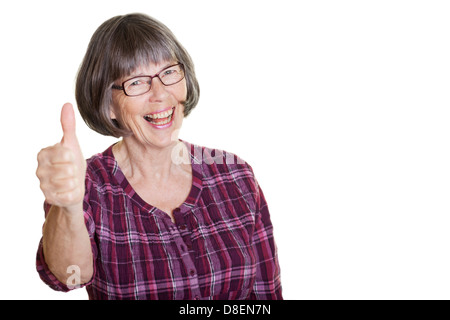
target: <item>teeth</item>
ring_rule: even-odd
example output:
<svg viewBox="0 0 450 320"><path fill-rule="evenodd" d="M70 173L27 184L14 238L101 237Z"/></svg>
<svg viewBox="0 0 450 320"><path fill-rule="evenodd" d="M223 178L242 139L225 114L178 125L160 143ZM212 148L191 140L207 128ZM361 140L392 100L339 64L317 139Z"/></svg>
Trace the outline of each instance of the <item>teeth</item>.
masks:
<svg viewBox="0 0 450 320"><path fill-rule="evenodd" d="M152 119L160 119L165 118L172 114L173 112L173 108L171 108L171 109L161 113L149 115L145 116Z"/></svg>
<svg viewBox="0 0 450 320"><path fill-rule="evenodd" d="M169 123L170 122L172 117L169 117L169 118L163 121L156 123L155 124L159 125L163 125Z"/></svg>
<svg viewBox="0 0 450 320"><path fill-rule="evenodd" d="M172 115L168 115L170 116L165 120L161 121L154 121L151 117L147 116L145 116L146 120L153 124L158 125L164 125L168 123L172 120Z"/></svg>

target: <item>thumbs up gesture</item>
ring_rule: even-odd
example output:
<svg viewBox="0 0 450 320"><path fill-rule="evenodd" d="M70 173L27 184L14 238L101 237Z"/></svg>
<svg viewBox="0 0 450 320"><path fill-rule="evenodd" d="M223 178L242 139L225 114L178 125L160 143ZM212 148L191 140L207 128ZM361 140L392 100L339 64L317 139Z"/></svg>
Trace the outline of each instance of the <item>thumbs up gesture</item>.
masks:
<svg viewBox="0 0 450 320"><path fill-rule="evenodd" d="M85 186L86 162L82 154L76 135L75 116L73 107L70 103L66 103L63 107L61 113L61 123L63 132L63 136L61 142L41 150L38 155L38 166L36 174L40 181L40 187L45 197L47 203L65 208L70 212L79 212L83 202Z"/></svg>

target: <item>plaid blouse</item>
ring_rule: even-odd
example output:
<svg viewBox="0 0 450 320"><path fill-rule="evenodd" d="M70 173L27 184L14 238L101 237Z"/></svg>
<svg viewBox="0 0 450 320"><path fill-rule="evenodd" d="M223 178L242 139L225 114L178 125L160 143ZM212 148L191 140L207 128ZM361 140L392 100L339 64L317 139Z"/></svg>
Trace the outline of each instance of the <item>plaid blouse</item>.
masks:
<svg viewBox="0 0 450 320"><path fill-rule="evenodd" d="M94 260L94 273L92 279L85 285L90 299L282 299L280 271L269 212L263 193L256 180L250 165L232 153L199 146L183 141L190 151L192 170L192 187L186 201L173 211L175 222L164 212L142 200L126 179L113 156L112 146L87 160L86 191L84 202L84 216L91 242ZM37 254L37 270L42 280L54 290L67 291L73 289L69 285L59 282L49 270L44 259L41 239ZM50 205L45 204L44 208L47 215Z"/></svg>

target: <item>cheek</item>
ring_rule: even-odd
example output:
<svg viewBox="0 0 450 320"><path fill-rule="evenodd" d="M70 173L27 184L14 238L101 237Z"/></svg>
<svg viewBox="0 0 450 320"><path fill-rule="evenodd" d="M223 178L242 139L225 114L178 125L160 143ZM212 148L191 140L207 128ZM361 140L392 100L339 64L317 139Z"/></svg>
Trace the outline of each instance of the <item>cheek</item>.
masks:
<svg viewBox="0 0 450 320"><path fill-rule="evenodd" d="M110 107L110 115L111 119L115 119L120 120L121 116L121 110L122 110L121 106L124 105L124 100L122 96L117 94L113 94L112 99L112 101Z"/></svg>
<svg viewBox="0 0 450 320"><path fill-rule="evenodd" d="M184 79L175 89L176 89L174 93L173 94L178 102L180 103L184 103L186 101L187 95L187 89L186 82Z"/></svg>
<svg viewBox="0 0 450 320"><path fill-rule="evenodd" d="M180 117L184 117L184 111L185 107L184 105L186 100L187 94L187 90L185 85L183 85L174 92L173 91L173 96L178 103L177 102L176 114Z"/></svg>
<svg viewBox="0 0 450 320"><path fill-rule="evenodd" d="M182 121L184 117L184 111L185 107L183 103L182 105L181 102L176 109L176 116L178 121Z"/></svg>
<svg viewBox="0 0 450 320"><path fill-rule="evenodd" d="M136 108L132 104L126 103L126 98L118 98L113 100L113 104L111 106L111 118L117 120L121 128L126 128L124 129L130 130L130 125L133 121L133 115L137 112Z"/></svg>

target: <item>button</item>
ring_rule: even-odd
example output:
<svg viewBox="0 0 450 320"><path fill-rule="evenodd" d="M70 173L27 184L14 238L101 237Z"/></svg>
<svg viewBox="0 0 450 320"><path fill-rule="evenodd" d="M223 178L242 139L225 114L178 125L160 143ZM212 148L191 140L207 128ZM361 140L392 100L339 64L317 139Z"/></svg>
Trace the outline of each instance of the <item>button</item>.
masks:
<svg viewBox="0 0 450 320"><path fill-rule="evenodd" d="M189 273L190 273L191 276L194 276L195 274L195 270L191 269Z"/></svg>
<svg viewBox="0 0 450 320"><path fill-rule="evenodd" d="M178 213L180 212L180 208L177 208L173 209L173 214Z"/></svg>
<svg viewBox="0 0 450 320"><path fill-rule="evenodd" d="M187 244L187 246L188 250L192 250L192 245L191 244Z"/></svg>
<svg viewBox="0 0 450 320"><path fill-rule="evenodd" d="M181 230L185 230L187 228L186 224L182 224L184 225L180 225L179 228Z"/></svg>
<svg viewBox="0 0 450 320"><path fill-rule="evenodd" d="M185 252L186 250L186 246L182 244L181 246L180 244L180 248L182 252Z"/></svg>
<svg viewBox="0 0 450 320"><path fill-rule="evenodd" d="M197 294L195 297L195 300L200 300L200 298Z"/></svg>

